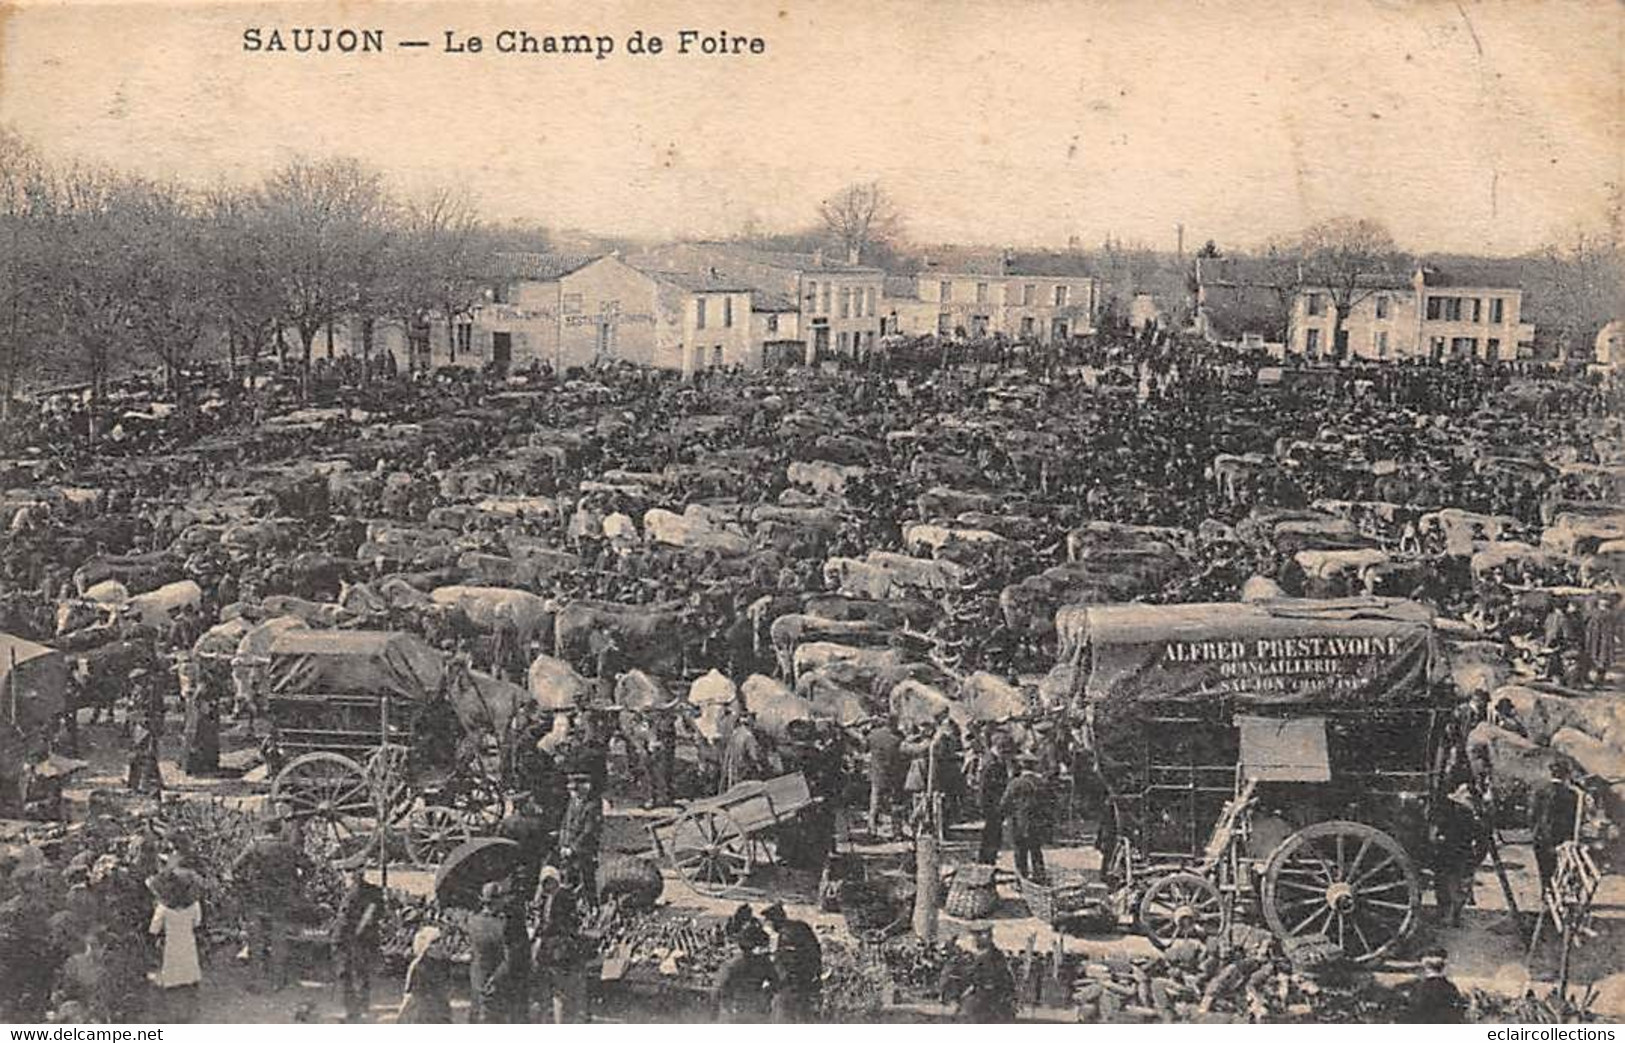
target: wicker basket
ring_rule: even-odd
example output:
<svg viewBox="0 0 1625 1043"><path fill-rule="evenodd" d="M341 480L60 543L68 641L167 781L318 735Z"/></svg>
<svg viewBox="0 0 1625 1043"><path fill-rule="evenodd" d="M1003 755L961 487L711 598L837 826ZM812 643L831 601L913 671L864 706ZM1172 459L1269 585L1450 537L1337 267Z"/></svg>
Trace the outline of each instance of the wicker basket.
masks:
<svg viewBox="0 0 1625 1043"><path fill-rule="evenodd" d="M994 867L981 864L967 864L956 867L943 908L948 915L961 919L979 919L991 912L997 903L996 881Z"/></svg>
<svg viewBox="0 0 1625 1043"><path fill-rule="evenodd" d="M1032 916L1053 925L1057 920L1077 915L1087 910L1094 904L1087 877L1061 870L1053 871L1050 883L1039 883L1024 877L1019 877L1021 892Z"/></svg>

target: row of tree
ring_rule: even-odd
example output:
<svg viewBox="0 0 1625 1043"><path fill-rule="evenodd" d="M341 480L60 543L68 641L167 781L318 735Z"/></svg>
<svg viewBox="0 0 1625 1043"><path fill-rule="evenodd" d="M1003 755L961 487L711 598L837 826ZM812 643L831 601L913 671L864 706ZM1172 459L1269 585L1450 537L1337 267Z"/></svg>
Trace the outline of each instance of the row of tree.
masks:
<svg viewBox="0 0 1625 1043"><path fill-rule="evenodd" d="M85 165L52 164L17 136L0 131L0 395L7 408L27 384L88 386L93 406L103 398L109 379L134 370L161 369L176 396L186 393L180 375L205 347L225 345L234 389L271 348L283 354L290 334L300 348L306 388L318 339L341 320L360 323L364 354L371 351L374 327L385 322L425 331L432 315L450 323L478 302L489 283L494 251L502 246L535 246L535 236L483 225L470 197L447 188L409 197L393 193L380 174L352 160L292 161L255 184L199 190Z"/></svg>

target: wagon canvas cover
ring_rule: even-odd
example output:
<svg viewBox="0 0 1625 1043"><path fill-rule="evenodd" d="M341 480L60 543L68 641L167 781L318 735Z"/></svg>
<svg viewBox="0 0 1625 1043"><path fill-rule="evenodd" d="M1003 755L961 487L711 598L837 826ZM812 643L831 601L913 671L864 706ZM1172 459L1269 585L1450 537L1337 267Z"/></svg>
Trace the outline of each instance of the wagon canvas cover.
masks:
<svg viewBox="0 0 1625 1043"><path fill-rule="evenodd" d="M419 702L428 701L440 691L444 667L440 653L417 638L407 634L381 631L348 631L291 629L277 636L270 646L270 686L273 694L300 695L334 694L388 696Z"/></svg>
<svg viewBox="0 0 1625 1043"><path fill-rule="evenodd" d="M1231 702L1235 705L1343 708L1359 704L1425 701L1433 658L1429 610L1412 602L1379 599L1285 600L1247 604L1138 605L1090 607L1087 611L1086 634L1091 664L1086 693L1092 703L1125 708L1141 702Z"/></svg>
<svg viewBox="0 0 1625 1043"><path fill-rule="evenodd" d="M59 651L9 634L0 633L0 715L7 724L13 721L26 731L41 726L63 711L66 705L67 669L65 658Z"/></svg>

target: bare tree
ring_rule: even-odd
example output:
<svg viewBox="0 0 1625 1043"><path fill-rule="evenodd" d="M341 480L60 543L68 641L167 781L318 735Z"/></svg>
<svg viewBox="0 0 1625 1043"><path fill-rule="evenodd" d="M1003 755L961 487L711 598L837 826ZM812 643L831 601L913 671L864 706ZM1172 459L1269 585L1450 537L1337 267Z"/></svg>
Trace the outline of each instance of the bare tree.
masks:
<svg viewBox="0 0 1625 1043"><path fill-rule="evenodd" d="M891 198L875 180L851 185L821 203L819 209L821 219L830 236L841 245L849 263L859 263L865 252L872 246L892 240L902 233L902 216Z"/></svg>
<svg viewBox="0 0 1625 1043"><path fill-rule="evenodd" d="M121 201L127 249L134 264L128 289L131 295L127 324L137 344L161 362L169 395L184 402L187 392L185 371L206 332L219 318L216 289L211 273L206 228L196 198L176 185L136 183L124 193Z"/></svg>
<svg viewBox="0 0 1625 1043"><path fill-rule="evenodd" d="M445 324L448 347L455 358L456 322L479 302L485 286L495 239L479 218L473 198L462 190L442 187L408 202L402 209L402 223L397 252L396 310L407 330L409 344L418 330L426 336L431 315L438 313Z"/></svg>
<svg viewBox="0 0 1625 1043"><path fill-rule="evenodd" d="M1366 219L1339 217L1317 223L1303 233L1300 246L1307 289L1325 289L1335 310L1332 342L1334 357L1341 358L1346 352L1345 322L1353 307L1381 288L1377 277L1395 272L1404 260L1387 229L1379 223Z"/></svg>
<svg viewBox="0 0 1625 1043"><path fill-rule="evenodd" d="M1292 323L1295 302L1304 285L1304 266L1300 245L1296 242L1278 238L1266 242L1260 258L1260 279L1275 296L1278 310L1278 331L1282 344L1290 344L1292 336Z"/></svg>
<svg viewBox="0 0 1625 1043"><path fill-rule="evenodd" d="M212 282L211 298L218 322L227 334L231 394L235 396L241 388L241 360L247 363L250 387L257 381L259 355L274 342L281 322L281 299L276 286L265 277L270 268L272 231L253 191L223 186L210 192L205 201L204 252Z"/></svg>
<svg viewBox="0 0 1625 1043"><path fill-rule="evenodd" d="M1598 226L1577 225L1540 252L1533 290L1544 300L1555 319L1556 339L1563 357L1586 356L1599 329L1608 322L1625 314L1625 230L1622 214L1625 210L1618 186L1614 187L1605 220Z"/></svg>
<svg viewBox="0 0 1625 1043"><path fill-rule="evenodd" d="M325 326L355 311L363 293L371 291L388 241L388 199L381 176L350 159L319 161L296 160L269 177L258 193L258 204L271 230L266 276L275 287L284 321L299 333L302 349L302 382L307 399L311 390L310 372L315 338Z"/></svg>
<svg viewBox="0 0 1625 1043"><path fill-rule="evenodd" d="M29 346L40 334L39 323L43 316L40 305L43 300L45 245L41 240L38 210L46 187L46 169L40 157L21 137L0 126L0 344L0 417L9 417L22 374L29 364Z"/></svg>

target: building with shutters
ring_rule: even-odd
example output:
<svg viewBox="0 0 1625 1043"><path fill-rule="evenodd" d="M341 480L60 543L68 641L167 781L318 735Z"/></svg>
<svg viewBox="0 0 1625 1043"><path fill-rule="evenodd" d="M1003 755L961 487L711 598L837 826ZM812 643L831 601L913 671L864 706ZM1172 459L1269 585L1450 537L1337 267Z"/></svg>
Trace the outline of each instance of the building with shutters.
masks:
<svg viewBox="0 0 1625 1043"><path fill-rule="evenodd" d="M1533 345L1535 326L1522 321L1522 289L1475 279L1470 271L1417 268L1409 279L1374 276L1361 286L1342 324L1343 344L1336 343L1337 320L1334 296L1327 288L1311 287L1299 291L1293 301L1289 350L1309 358L1418 359L1442 360L1460 358L1513 360Z"/></svg>

